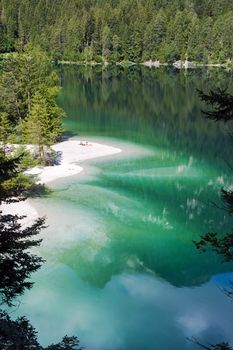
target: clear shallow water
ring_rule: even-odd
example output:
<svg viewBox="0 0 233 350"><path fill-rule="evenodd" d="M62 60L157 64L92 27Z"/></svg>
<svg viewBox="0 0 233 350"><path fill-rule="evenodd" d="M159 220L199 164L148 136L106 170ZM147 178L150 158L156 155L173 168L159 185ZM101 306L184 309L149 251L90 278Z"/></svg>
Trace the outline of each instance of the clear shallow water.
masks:
<svg viewBox="0 0 233 350"><path fill-rule="evenodd" d="M202 341L213 342L224 340L232 341L233 306L220 289L231 277L232 265L224 263L213 253L199 254L192 243L200 234L211 230L225 232L231 227L230 218L212 205L211 201L220 204L218 191L223 185L231 184L231 172L222 159L231 159L231 146L223 127L203 118L196 88L207 88L230 84L230 76L221 71L188 73L135 68L126 70L98 70L68 67L61 71L63 89L58 100L68 116L65 122L66 130L71 134L121 147L123 152L116 156L85 162L83 175L65 179L53 184L54 192L50 197L33 201L40 214L47 214L49 227L43 234L44 240L39 252L48 260L41 270L34 275L35 285L23 298L18 313L26 314L39 331L39 337L44 344L57 340L64 334L76 334L88 349L104 350L155 349L196 349L194 345L185 338L195 336Z"/></svg>

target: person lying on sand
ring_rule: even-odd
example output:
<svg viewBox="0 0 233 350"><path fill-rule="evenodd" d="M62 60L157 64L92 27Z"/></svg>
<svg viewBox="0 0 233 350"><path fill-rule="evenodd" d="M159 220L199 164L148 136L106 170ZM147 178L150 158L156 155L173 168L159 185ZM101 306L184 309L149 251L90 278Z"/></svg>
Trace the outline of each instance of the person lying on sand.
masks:
<svg viewBox="0 0 233 350"><path fill-rule="evenodd" d="M80 145L85 146L91 146L93 145L87 142L89 141L83 142L81 140Z"/></svg>

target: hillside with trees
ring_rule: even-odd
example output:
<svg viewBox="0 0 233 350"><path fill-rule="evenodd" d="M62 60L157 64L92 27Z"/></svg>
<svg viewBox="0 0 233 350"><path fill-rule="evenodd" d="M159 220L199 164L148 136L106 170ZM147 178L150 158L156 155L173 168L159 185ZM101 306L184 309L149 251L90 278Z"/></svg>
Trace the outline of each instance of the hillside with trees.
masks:
<svg viewBox="0 0 233 350"><path fill-rule="evenodd" d="M40 44L43 49L51 54L54 60L65 60L86 62L116 62L127 61L142 62L150 59L165 62L173 62L179 59L207 63L222 63L232 59L233 45L233 0L102 0L58 0L54 1L42 0L20 0L0 0L0 52L21 51L28 42Z"/></svg>
<svg viewBox="0 0 233 350"><path fill-rule="evenodd" d="M63 130L62 123L63 110L57 106L55 99L59 91L59 82L57 74L51 65L49 57L39 48L28 45L24 47L24 52L16 52L2 60L1 64L0 83L1 100L0 103L0 140L3 144L3 152L8 142L12 143L29 143L37 146L38 150L38 157L42 163L45 159L45 152L53 144L60 139Z"/></svg>

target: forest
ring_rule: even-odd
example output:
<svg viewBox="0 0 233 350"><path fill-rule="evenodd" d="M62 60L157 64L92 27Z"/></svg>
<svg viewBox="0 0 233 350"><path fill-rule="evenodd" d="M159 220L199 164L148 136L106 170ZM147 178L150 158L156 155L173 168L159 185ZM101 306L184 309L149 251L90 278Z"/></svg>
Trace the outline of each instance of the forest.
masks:
<svg viewBox="0 0 233 350"><path fill-rule="evenodd" d="M0 0L0 52L2 53L22 50L28 42L40 44L43 50L49 53L55 61L70 61L108 63L127 61L142 62L150 59L170 63L179 59L205 63L222 63L232 61L233 45L233 0L96 0L58 0L54 1L44 0L10 0Z"/></svg>

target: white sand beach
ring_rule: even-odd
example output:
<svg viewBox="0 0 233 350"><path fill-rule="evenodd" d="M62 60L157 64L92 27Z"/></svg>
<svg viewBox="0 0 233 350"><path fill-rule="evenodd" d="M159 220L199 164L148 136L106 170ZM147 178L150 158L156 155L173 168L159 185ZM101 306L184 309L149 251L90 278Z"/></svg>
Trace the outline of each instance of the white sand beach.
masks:
<svg viewBox="0 0 233 350"><path fill-rule="evenodd" d="M62 142L53 145L52 148L59 154L59 164L53 166L35 167L25 172L28 174L36 176L37 183L46 184L65 177L72 176L81 172L84 169L79 164L85 160L117 154L121 152L121 149L114 147L93 142L89 142L76 140L70 140ZM30 205L30 200L29 200L8 204L2 204L0 210L5 214L15 214L28 216L22 221L23 225L27 225L38 217L36 210Z"/></svg>
<svg viewBox="0 0 233 350"><path fill-rule="evenodd" d="M38 183L46 184L55 180L80 173L83 169L78 163L82 162L86 160L106 156L112 155L121 152L121 149L110 146L92 142L88 142L87 146L85 141L80 142L76 140L69 140L62 142L58 143L52 146L52 149L59 153L61 155L60 160L60 164L58 165L42 167L36 167L29 170L25 173L32 175L36 175L38 179ZM84 145L80 144L83 143Z"/></svg>

